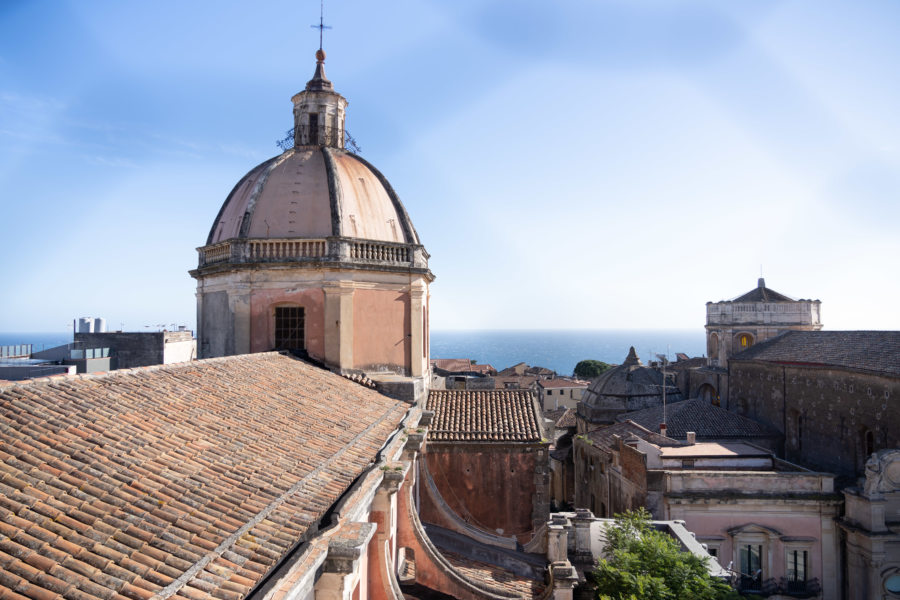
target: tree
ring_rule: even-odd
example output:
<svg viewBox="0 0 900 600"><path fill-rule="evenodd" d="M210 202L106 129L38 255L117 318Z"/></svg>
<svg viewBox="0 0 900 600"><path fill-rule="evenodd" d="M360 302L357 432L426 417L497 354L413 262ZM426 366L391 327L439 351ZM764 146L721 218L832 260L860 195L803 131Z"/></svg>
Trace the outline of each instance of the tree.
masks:
<svg viewBox="0 0 900 600"><path fill-rule="evenodd" d="M574 375L577 377L585 379L592 379L597 377L614 366L598 360L587 359L581 361L575 366Z"/></svg>
<svg viewBox="0 0 900 600"><path fill-rule="evenodd" d="M642 508L637 511L616 515L616 520L606 528L607 546L603 557L599 559L597 567L589 576L596 589L596 597L602 600L674 600L679 599L712 600L723 600L740 597L730 586L708 574L705 560L689 552L682 551L675 539L653 527L648 512Z"/></svg>

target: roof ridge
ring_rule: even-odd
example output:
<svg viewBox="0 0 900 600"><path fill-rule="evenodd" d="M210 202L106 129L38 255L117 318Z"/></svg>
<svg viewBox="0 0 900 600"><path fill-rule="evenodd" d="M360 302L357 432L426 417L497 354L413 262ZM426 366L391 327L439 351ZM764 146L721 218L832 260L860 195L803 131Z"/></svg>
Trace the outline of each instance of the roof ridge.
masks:
<svg viewBox="0 0 900 600"><path fill-rule="evenodd" d="M59 383L63 381L73 382L89 380L104 379L157 371L175 371L192 366L197 366L222 362L230 362L236 360L247 360L247 356L259 359L279 355L289 356L287 354L277 351L264 352L234 355L193 360L174 363L149 365L104 371L98 371L87 373L67 373L7 382L6 380L0 381L0 391L17 387L29 387L35 385L47 385Z"/></svg>

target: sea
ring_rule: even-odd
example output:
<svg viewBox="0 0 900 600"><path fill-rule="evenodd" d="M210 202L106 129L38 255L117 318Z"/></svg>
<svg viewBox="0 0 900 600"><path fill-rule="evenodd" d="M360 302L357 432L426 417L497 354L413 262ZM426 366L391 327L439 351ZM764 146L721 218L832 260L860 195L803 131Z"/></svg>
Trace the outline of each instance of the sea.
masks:
<svg viewBox="0 0 900 600"><path fill-rule="evenodd" d="M705 330L698 328L687 330L437 330L431 332L430 354L432 358L461 358L472 359L482 364L490 364L499 370L520 362L548 368L562 375L571 375L577 362L586 359L592 359L614 364L622 363L632 345L645 363L660 354L666 355L673 361L676 353L684 353L691 357L705 355ZM0 346L24 344L32 344L35 351L72 342L72 332L52 333L0 333Z"/></svg>
<svg viewBox="0 0 900 600"><path fill-rule="evenodd" d="M431 331L430 358L457 358L474 359L480 364L490 364L499 371L520 362L548 368L560 375L571 375L578 361L589 359L615 364L623 362L632 345L643 362L656 359L658 354L666 355L674 362L676 353L684 353L691 357L704 355L706 350L705 331L700 328L687 330L475 330Z"/></svg>

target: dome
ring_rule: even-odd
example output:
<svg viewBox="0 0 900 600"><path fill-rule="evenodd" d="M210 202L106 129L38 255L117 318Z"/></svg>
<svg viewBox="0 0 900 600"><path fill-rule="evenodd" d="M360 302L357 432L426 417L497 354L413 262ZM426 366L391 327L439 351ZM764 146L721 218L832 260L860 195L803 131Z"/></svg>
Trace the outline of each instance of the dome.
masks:
<svg viewBox="0 0 900 600"><path fill-rule="evenodd" d="M663 403L663 376L660 371L642 364L632 346L628 355L623 363L607 371L595 380L584 393L578 409L579 414L591 422L614 422L617 416L625 412L658 406ZM667 402L675 402L683 399L681 392L675 385L668 382L665 386Z"/></svg>
<svg viewBox="0 0 900 600"><path fill-rule="evenodd" d="M396 194L382 174L365 160L347 151L325 146L293 148L257 166L241 179L224 202L209 233L207 246L231 239L258 238L320 238L338 236L396 243L419 244L418 238L408 215Z"/></svg>

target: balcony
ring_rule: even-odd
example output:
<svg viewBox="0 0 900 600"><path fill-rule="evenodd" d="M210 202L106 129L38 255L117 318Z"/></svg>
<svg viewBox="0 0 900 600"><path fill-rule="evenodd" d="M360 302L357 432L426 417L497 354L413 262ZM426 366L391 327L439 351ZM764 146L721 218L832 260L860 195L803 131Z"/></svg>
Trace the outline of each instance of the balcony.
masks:
<svg viewBox="0 0 900 600"><path fill-rule="evenodd" d="M359 268L416 269L427 270L429 256L422 245L376 241L342 237L322 238L244 239L231 239L215 244L198 248L198 270L217 266L268 263L333 263L336 267L340 265Z"/></svg>
<svg viewBox="0 0 900 600"><path fill-rule="evenodd" d="M810 598L818 596L822 590L817 578L802 580L790 580L786 578L781 578L779 586L779 591L782 595L793 598Z"/></svg>
<svg viewBox="0 0 900 600"><path fill-rule="evenodd" d="M779 593L779 587L774 578L763 580L759 578L742 575L738 583L738 591L742 594L752 594L757 596L766 597Z"/></svg>

